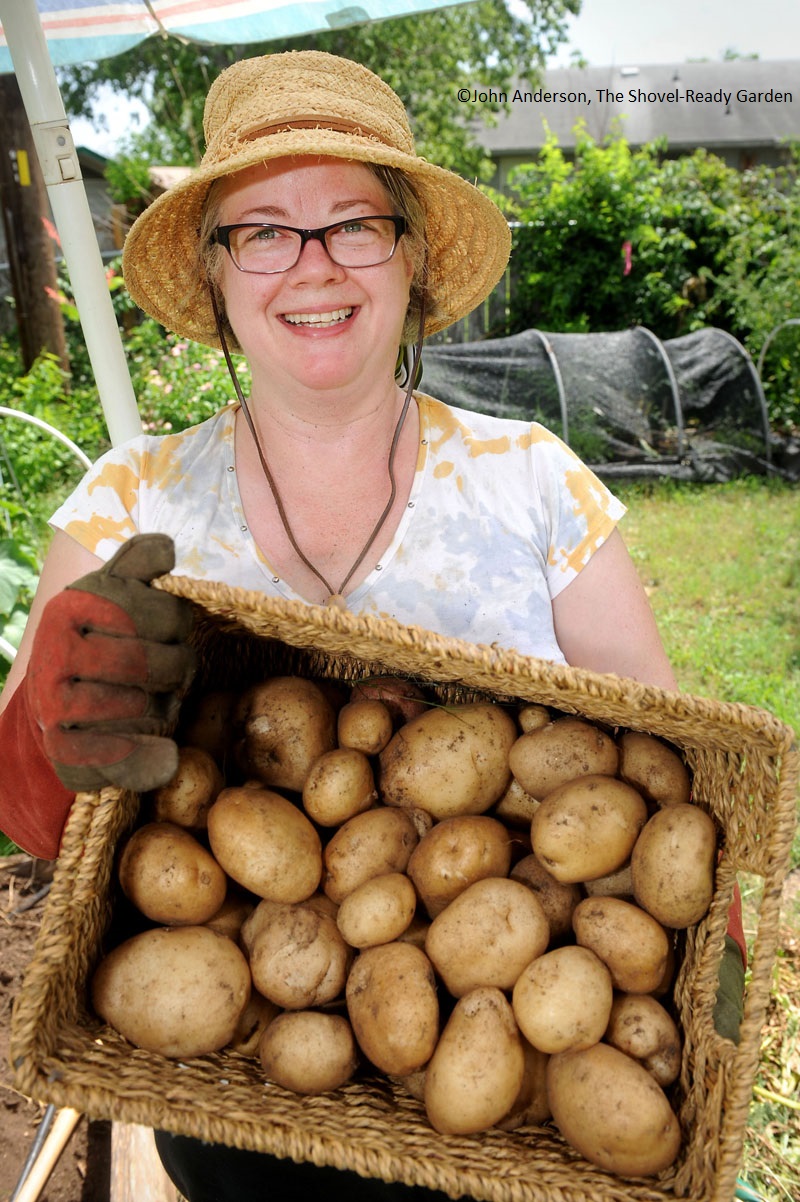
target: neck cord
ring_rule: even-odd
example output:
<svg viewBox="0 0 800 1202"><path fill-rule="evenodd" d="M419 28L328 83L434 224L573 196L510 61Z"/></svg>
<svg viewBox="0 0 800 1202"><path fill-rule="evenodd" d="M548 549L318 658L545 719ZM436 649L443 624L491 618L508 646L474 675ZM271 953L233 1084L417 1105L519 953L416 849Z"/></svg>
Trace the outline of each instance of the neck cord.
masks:
<svg viewBox="0 0 800 1202"><path fill-rule="evenodd" d="M270 470L228 348L213 287L210 291L212 306L222 350L236 394L251 433L263 471L274 500L284 530L296 554L301 561L323 585L329 594L326 604L340 608L346 608L344 590L354 574L363 561L385 523L394 505L397 489L394 473L394 462L400 436L409 408L417 376L422 347L424 324L424 301L420 315L419 333L414 348L408 372L408 381L402 408L392 437L387 464L390 487L389 499L362 549L337 589L332 588L329 582L308 558L299 546L291 527L276 483Z"/></svg>

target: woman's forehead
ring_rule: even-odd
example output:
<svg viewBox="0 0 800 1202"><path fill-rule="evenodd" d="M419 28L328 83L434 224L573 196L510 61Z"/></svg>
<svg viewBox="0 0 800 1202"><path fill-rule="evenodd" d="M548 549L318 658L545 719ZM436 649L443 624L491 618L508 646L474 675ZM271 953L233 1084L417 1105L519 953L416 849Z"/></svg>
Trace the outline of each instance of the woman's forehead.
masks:
<svg viewBox="0 0 800 1202"><path fill-rule="evenodd" d="M218 195L221 203L245 198L249 201L283 205L310 196L321 195L330 199L335 194L340 198L352 193L352 199L362 199L386 202L388 198L387 191L367 164L331 157L305 156L280 158L257 164L218 181Z"/></svg>

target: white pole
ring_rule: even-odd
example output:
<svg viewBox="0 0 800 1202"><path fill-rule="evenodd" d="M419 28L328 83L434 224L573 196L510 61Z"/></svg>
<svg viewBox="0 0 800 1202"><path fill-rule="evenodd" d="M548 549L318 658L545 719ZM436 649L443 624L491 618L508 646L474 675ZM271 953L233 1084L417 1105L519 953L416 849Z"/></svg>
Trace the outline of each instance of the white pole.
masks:
<svg viewBox="0 0 800 1202"><path fill-rule="evenodd" d="M91 214L69 125L43 32L35 0L0 0L0 17L33 136L48 193L110 437L115 445L139 434L142 427Z"/></svg>

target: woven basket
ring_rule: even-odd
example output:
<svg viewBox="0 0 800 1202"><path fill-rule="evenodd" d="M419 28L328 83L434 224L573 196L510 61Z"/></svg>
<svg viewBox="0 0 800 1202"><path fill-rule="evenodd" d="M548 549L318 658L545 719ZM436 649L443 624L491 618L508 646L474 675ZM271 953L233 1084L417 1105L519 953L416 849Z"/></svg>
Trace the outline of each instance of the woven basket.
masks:
<svg viewBox="0 0 800 1202"><path fill-rule="evenodd" d="M434 1134L419 1103L382 1076L357 1078L335 1093L304 1098L265 1082L257 1062L226 1052L178 1063L132 1047L95 1017L87 1007L87 982L101 952L113 910L115 849L138 816L138 796L115 789L77 796L32 963L16 1005L12 1028L12 1058L19 1090L43 1102L73 1107L92 1117L139 1124L378 1177L493 1202L652 1202L672 1198L729 1202L734 1193L777 943L781 886L789 865L800 760L791 729L763 710L682 695L433 635L423 630L170 576L160 586L200 606L196 637L202 666L197 689L242 687L272 672L299 672L350 680L376 672L406 675L428 683L440 700L463 700L476 695L539 702L558 711L662 736L681 749L694 776L695 800L713 816L721 834L721 854L712 906L705 919L683 936L674 1000L685 1038L682 1071L673 1095L684 1137L677 1162L656 1179L621 1179L589 1165L548 1126L460 1137ZM737 871L758 875L764 881L739 1047L717 1036L711 1020L728 913Z"/></svg>

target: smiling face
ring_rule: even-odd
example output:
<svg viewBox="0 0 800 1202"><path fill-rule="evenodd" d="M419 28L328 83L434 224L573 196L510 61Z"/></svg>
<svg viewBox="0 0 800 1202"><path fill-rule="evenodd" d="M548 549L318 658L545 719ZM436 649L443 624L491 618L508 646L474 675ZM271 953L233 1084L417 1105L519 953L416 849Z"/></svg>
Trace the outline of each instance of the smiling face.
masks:
<svg viewBox="0 0 800 1202"><path fill-rule="evenodd" d="M296 265L283 272L265 275L241 272L225 251L219 264L218 283L224 298L226 314L241 349L250 364L254 386L285 387L293 382L308 389L367 388L392 379L408 303L412 270L401 239L391 260L371 267L345 268L334 263L319 240L308 240ZM219 183L216 224L264 222L303 228L316 228L355 218L395 212L387 191L366 165L329 158L279 159L247 170Z"/></svg>

